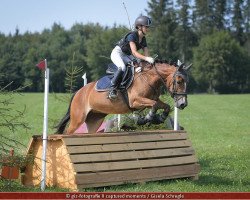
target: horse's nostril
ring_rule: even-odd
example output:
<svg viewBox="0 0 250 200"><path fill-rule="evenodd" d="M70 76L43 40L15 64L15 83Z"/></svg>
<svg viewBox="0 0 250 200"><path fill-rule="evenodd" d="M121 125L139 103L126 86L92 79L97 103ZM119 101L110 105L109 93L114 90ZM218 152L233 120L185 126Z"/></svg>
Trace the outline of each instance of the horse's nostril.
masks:
<svg viewBox="0 0 250 200"><path fill-rule="evenodd" d="M183 102L180 106L181 109L184 109L185 108L185 104Z"/></svg>

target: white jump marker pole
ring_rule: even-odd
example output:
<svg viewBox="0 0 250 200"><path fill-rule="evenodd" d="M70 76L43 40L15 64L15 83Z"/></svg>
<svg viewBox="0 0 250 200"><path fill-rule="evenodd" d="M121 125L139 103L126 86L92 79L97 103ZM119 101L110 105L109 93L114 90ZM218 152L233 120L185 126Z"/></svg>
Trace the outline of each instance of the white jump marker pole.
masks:
<svg viewBox="0 0 250 200"><path fill-rule="evenodd" d="M47 142L48 124L48 102L49 84L49 68L47 68L47 62L45 58L45 79L44 96L44 114L43 131L43 146L42 163L42 168L41 185L41 190L44 191L46 186L46 154Z"/></svg>
<svg viewBox="0 0 250 200"><path fill-rule="evenodd" d="M178 108L176 107L174 107L174 130L178 130Z"/></svg>
<svg viewBox="0 0 250 200"><path fill-rule="evenodd" d="M178 130L179 129L178 124L178 108L176 107L174 107L174 130ZM177 63L178 67L179 66L182 64L180 60L178 60Z"/></svg>
<svg viewBox="0 0 250 200"><path fill-rule="evenodd" d="M84 81L84 86L87 85L87 81L86 72L82 77Z"/></svg>
<svg viewBox="0 0 250 200"><path fill-rule="evenodd" d="M121 114L118 114L117 117L118 121L117 122L117 130L120 131L121 123Z"/></svg>

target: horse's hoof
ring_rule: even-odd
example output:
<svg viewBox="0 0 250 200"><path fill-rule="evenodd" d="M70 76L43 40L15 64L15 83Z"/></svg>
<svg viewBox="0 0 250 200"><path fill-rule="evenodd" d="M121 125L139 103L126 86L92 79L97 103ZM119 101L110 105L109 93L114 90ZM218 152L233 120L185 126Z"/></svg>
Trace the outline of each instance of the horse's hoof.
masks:
<svg viewBox="0 0 250 200"><path fill-rule="evenodd" d="M158 114L154 116L150 121L151 124L156 124L157 125L162 123L162 122L159 115Z"/></svg>
<svg viewBox="0 0 250 200"><path fill-rule="evenodd" d="M121 127L122 130L127 131L132 131L136 130L136 127L127 125L125 124L124 123Z"/></svg>

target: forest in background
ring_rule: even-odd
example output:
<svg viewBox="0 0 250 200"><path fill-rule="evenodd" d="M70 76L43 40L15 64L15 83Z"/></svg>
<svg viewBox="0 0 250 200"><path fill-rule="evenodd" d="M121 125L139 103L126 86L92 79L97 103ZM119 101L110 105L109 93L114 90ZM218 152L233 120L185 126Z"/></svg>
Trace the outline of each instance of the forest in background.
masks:
<svg viewBox="0 0 250 200"><path fill-rule="evenodd" d="M148 7L146 10L148 16L152 18L153 23L153 27L147 37L148 44L151 55L157 54L159 58L174 62L178 59L188 64L193 62L193 66L190 72L189 92L230 93L250 93L250 0L169 0L148 0ZM67 92L67 74L70 70L75 69L79 75L75 80L75 90L80 88L83 84L82 76L86 71L88 81L96 80L105 74L107 64L111 62L110 58L110 54L117 41L121 39L129 30L126 26L114 24L111 28L99 24L89 23L88 24L76 23L67 31L61 24L56 23L49 29L44 29L41 33L37 32L33 33L27 32L21 35L17 27L15 34L6 35L0 32L0 83L2 87L9 85L7 89L11 90L25 85L24 92L43 92L43 74L35 66L39 61L46 58L50 69L50 92Z"/></svg>

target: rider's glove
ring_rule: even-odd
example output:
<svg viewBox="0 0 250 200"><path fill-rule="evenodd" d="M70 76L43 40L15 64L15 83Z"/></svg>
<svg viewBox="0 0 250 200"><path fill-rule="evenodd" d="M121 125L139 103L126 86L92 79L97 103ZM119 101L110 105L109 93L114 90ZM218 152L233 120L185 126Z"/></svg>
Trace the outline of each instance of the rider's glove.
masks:
<svg viewBox="0 0 250 200"><path fill-rule="evenodd" d="M154 62L154 58L150 57L145 57L145 61L150 62L148 63L153 64Z"/></svg>

